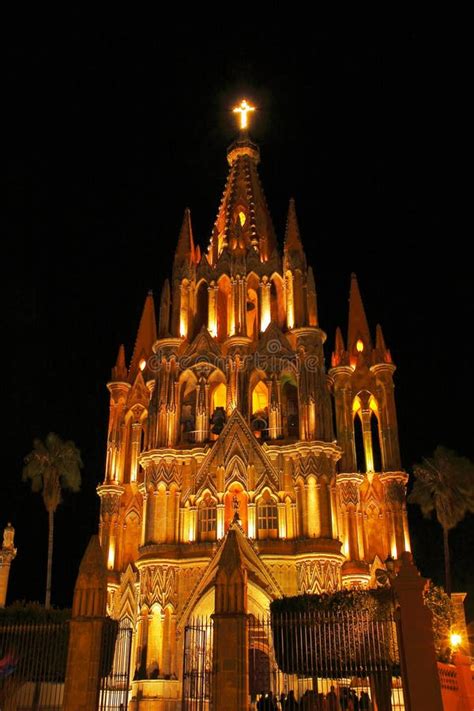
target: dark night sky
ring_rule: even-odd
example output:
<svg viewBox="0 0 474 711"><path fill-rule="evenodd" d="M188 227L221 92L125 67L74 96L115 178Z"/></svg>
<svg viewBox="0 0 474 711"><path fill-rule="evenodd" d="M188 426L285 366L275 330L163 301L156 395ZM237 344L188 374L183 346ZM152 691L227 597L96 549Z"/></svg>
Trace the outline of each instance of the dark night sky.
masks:
<svg viewBox="0 0 474 711"><path fill-rule="evenodd" d="M98 501L94 491L103 474L108 405L107 381L121 341L130 354L147 289L158 292L169 271L184 208L191 207L195 237L202 247L207 244L227 173L225 151L236 130L230 107L244 94L260 108L251 128L263 154L260 173L277 231L282 240L288 200L294 195L307 256L316 273L321 325L328 334L327 363L337 324L346 329L350 271L357 272L371 328L381 321L395 364L402 459L407 470L440 443L474 458L470 405L474 387L470 348L474 297L470 261L462 256L463 231L456 222L452 162L456 126L446 107L454 97L447 49L434 32L408 27L382 32L305 29L304 16L291 26L286 19L218 27L198 32L191 20L164 26L143 18L95 19L94 24L79 15L58 34L44 17L33 39L12 26L4 92L4 183L9 205L4 236L4 417L3 464L0 479L0 527L11 519L17 530L18 559L13 563L9 598L42 599L48 522L41 499L21 483L22 460L35 438L52 430L78 443L85 463L82 493L66 496L56 516L53 602L69 606L80 556L97 525ZM442 549L439 525L425 521L410 507L414 552L422 573L442 582ZM474 591L472 566L473 516L452 533L455 589Z"/></svg>

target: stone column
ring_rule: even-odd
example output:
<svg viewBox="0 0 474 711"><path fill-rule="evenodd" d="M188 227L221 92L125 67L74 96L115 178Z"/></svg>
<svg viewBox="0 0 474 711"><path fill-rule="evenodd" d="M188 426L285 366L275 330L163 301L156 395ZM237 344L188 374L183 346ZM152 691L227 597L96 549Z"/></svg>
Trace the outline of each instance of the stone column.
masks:
<svg viewBox="0 0 474 711"><path fill-rule="evenodd" d="M382 474L381 479L384 486L387 509L387 514L388 531L390 538L390 552L393 558L399 558L402 552L410 549L410 545L407 521L406 518L406 484L408 477L406 473L402 472Z"/></svg>
<svg viewBox="0 0 474 711"><path fill-rule="evenodd" d="M130 458L131 462L130 469L130 482L136 482L138 470L138 458L140 454L141 441L142 425L141 421L134 421L131 426L131 440L130 444L131 452Z"/></svg>
<svg viewBox="0 0 474 711"><path fill-rule="evenodd" d="M323 538L332 538L332 516L331 497L329 484L323 475L319 480L320 487L319 491L320 509L320 515L321 525L320 536Z"/></svg>
<svg viewBox="0 0 474 711"><path fill-rule="evenodd" d="M393 380L393 374L395 370L395 366L390 363L374 364L370 370L375 373L384 390L386 407L385 407L382 427L383 457L384 469L387 471L395 471L401 468L400 454L398 438L398 429Z"/></svg>
<svg viewBox="0 0 474 711"><path fill-rule="evenodd" d="M359 488L364 478L361 474L342 474L337 476L337 484L339 495L341 508L345 520L344 545L343 549L349 560L359 560L359 545L357 529L357 511L359 504Z"/></svg>
<svg viewBox="0 0 474 711"><path fill-rule="evenodd" d="M110 569L114 569L116 560L117 528L120 509L120 501L125 487L111 484L104 484L97 487L97 491L100 498L101 504L100 535L100 543L106 556L107 566Z"/></svg>
<svg viewBox="0 0 474 711"><path fill-rule="evenodd" d="M217 299L218 287L213 280L208 288L208 331L213 337L217 337Z"/></svg>
<svg viewBox="0 0 474 711"><path fill-rule="evenodd" d="M336 418L336 427L338 443L343 452L340 464L340 470L343 472L353 472L357 471L352 406L352 395L351 380L353 372L349 366L338 366L330 370L329 373L334 383L335 412Z"/></svg>
<svg viewBox="0 0 474 711"><path fill-rule="evenodd" d="M107 582L107 570L98 537L92 536L80 565L74 593L64 693L64 708L70 711L96 711L98 707L101 672L101 658L104 630L106 618Z"/></svg>
<svg viewBox="0 0 474 711"><path fill-rule="evenodd" d="M214 622L213 639L213 708L228 711L247 711L249 707L248 658L247 572L241 559L237 536L243 534L231 525L219 561L216 579L215 612L212 616Z"/></svg>
<svg viewBox="0 0 474 711"><path fill-rule="evenodd" d="M14 546L14 538L15 530L9 522L4 530L2 547L0 550L0 608L5 607L9 578L11 562L16 557L17 550Z"/></svg>
<svg viewBox="0 0 474 711"><path fill-rule="evenodd" d="M293 277L292 272L288 271L285 277L285 287L286 303L287 325L288 329L293 329L295 325L294 293L293 284Z"/></svg>
<svg viewBox="0 0 474 711"><path fill-rule="evenodd" d="M119 482L123 481L123 474L122 459L120 455L122 444L123 428L122 428L124 408L128 393L131 387L130 383L118 382L112 382L107 385L110 393L110 409L105 474L105 482Z"/></svg>
<svg viewBox="0 0 474 711"><path fill-rule="evenodd" d="M401 663L406 711L420 711L425 708L434 711L443 711L439 677L434 644L431 614L428 608L424 605L423 594L427 581L420 576L410 553L404 552L401 557L402 564L399 573L392 583L399 603L399 621L398 621Z"/></svg>
<svg viewBox="0 0 474 711"><path fill-rule="evenodd" d="M372 414L370 408L363 407L361 411L361 418L363 439L365 459L365 472L374 472L374 462L372 441L371 422L371 418Z"/></svg>
<svg viewBox="0 0 474 711"><path fill-rule="evenodd" d="M189 285L187 280L183 280L182 284L180 286L180 316L179 335L186 338L190 334L188 333L189 327Z"/></svg>
<svg viewBox="0 0 474 711"><path fill-rule="evenodd" d="M238 299L237 298L237 282L235 277L231 277L231 282L230 306L229 313L229 327L228 331L230 336L235 335L238 331L237 308Z"/></svg>

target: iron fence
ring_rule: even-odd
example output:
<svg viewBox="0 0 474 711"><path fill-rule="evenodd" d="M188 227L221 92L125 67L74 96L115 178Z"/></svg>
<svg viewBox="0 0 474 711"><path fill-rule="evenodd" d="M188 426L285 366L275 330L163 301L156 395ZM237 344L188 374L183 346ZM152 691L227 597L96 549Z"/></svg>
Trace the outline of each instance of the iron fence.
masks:
<svg viewBox="0 0 474 711"><path fill-rule="evenodd" d="M312 611L308 613L279 613L269 616L249 618L249 691L252 707L258 709L270 709L274 699L277 708L288 709L298 708L308 710L325 709L329 711L349 708L372 709L376 701L378 711L403 711L404 706L396 623L390 615L382 620L373 620L369 612L325 613Z"/></svg>
<svg viewBox="0 0 474 711"><path fill-rule="evenodd" d="M132 628L127 620L119 622L109 619L104 628L101 655L101 679L99 697L99 711L127 711L130 686L130 674L132 639Z"/></svg>
<svg viewBox="0 0 474 711"><path fill-rule="evenodd" d="M273 710L291 711L296 708L307 711L322 709L332 711L356 708L362 710L376 708L380 711L404 711L404 703L396 623L391 614L380 620L374 620L368 611L342 613L281 613L258 618L248 615L248 678L250 707L259 711ZM191 620L185 631L183 678L183 711L212 711L213 655L213 622L206 617Z"/></svg>
<svg viewBox="0 0 474 711"><path fill-rule="evenodd" d="M185 630L183 676L183 711L207 711L211 708L210 704L211 696L213 656L213 623L210 618L199 617L191 620Z"/></svg>
<svg viewBox="0 0 474 711"><path fill-rule="evenodd" d="M69 623L29 623L19 624L0 624L0 709L7 711L60 711L63 707L64 684L66 669L69 634Z"/></svg>

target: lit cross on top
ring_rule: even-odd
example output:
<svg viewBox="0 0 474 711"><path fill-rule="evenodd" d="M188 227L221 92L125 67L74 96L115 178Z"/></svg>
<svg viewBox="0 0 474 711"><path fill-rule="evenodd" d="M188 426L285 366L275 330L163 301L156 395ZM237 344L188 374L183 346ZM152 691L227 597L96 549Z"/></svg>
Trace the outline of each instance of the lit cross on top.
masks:
<svg viewBox="0 0 474 711"><path fill-rule="evenodd" d="M248 113L255 111L255 107L251 106L246 99L243 99L238 107L233 108L233 113L240 113L240 128L245 130L248 126Z"/></svg>

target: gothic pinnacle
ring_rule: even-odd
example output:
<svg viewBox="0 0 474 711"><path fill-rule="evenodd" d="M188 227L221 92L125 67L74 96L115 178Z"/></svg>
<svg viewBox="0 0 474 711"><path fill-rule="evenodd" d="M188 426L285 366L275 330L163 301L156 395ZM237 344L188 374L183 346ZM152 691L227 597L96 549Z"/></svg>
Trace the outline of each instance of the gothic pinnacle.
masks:
<svg viewBox="0 0 474 711"><path fill-rule="evenodd" d="M354 353L365 349L369 351L372 347L370 332L360 292L356 274L352 272L351 277L351 282L349 302L349 318L348 329L347 348L350 353Z"/></svg>
<svg viewBox="0 0 474 711"><path fill-rule="evenodd" d="M284 245L284 257L287 268L299 268L304 270L306 267L306 259L301 239L299 227L296 213L295 202L291 197L289 204L287 220L285 232Z"/></svg>
<svg viewBox="0 0 474 711"><path fill-rule="evenodd" d="M186 208L185 210L182 224L178 239L175 255L175 261L184 261L195 262L195 249L192 230L191 217L190 209Z"/></svg>
<svg viewBox="0 0 474 711"><path fill-rule="evenodd" d="M301 240L299 227L297 218L294 198L290 198L289 204L285 235L284 243L285 251L295 250L299 250L303 251L303 248Z"/></svg>
<svg viewBox="0 0 474 711"><path fill-rule="evenodd" d="M152 352L152 347L157 338L155 312L153 295L148 293L145 302L139 326L129 371L129 378L130 382L134 382L139 369L143 370Z"/></svg>
<svg viewBox="0 0 474 711"><path fill-rule="evenodd" d="M171 302L170 289L170 284L168 279L165 279L162 289L160 302L159 321L159 330L158 334L159 338L163 338L169 335L170 321L170 306Z"/></svg>
<svg viewBox="0 0 474 711"><path fill-rule="evenodd" d="M112 369L112 381L127 381L127 372L125 356L125 349L122 343L119 348L117 357L115 365Z"/></svg>

